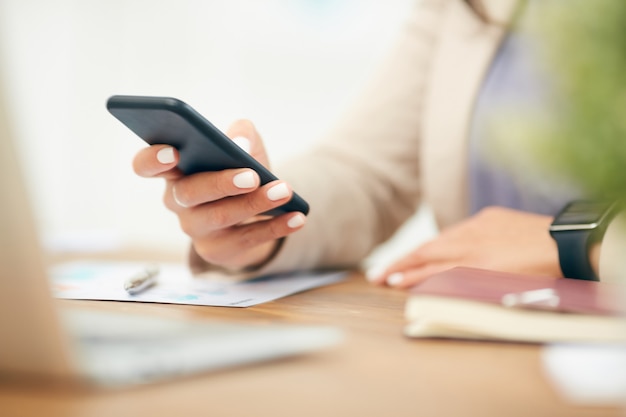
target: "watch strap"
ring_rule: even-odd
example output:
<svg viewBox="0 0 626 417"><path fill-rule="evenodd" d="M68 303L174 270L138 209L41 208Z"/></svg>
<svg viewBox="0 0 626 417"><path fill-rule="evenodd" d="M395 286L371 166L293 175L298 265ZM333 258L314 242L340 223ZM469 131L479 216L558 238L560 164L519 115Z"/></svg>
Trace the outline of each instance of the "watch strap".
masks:
<svg viewBox="0 0 626 417"><path fill-rule="evenodd" d="M555 233L551 232L552 237L556 240L558 248L560 265L563 275L567 278L571 278L595 281L599 280L593 268L589 259L589 249L592 239L592 235L596 231L587 229L560 231Z"/></svg>

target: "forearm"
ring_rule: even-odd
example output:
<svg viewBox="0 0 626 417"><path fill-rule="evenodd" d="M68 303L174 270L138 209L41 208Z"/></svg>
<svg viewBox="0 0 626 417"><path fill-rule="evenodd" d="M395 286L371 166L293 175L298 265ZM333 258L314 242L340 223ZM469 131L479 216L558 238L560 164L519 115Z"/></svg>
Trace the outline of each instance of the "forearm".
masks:
<svg viewBox="0 0 626 417"><path fill-rule="evenodd" d="M276 166L274 170L278 177L288 182L294 190L309 202L311 210L305 227L289 237L274 260L259 270L259 274L315 267L324 267L354 264L390 235L412 214L420 201L420 134L422 125L423 97L429 75L431 58L437 40L444 3L440 0L425 0L417 5L388 58L355 104L328 136L311 152ZM192 253L192 264L204 269L213 269L210 265L203 263Z"/></svg>

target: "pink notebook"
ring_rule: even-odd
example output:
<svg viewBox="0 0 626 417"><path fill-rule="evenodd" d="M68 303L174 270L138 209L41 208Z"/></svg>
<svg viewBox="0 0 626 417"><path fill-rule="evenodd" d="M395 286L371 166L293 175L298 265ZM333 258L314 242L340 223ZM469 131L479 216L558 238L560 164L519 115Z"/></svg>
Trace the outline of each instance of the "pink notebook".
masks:
<svg viewBox="0 0 626 417"><path fill-rule="evenodd" d="M617 315L626 313L625 303L620 300L621 290L618 285L599 282L563 278L518 274L463 267L458 267L434 275L422 283L412 288L410 292L413 295L432 295L467 299L495 304L503 304L503 298L508 295L515 295L522 298L515 306L522 308L552 309L564 312L576 313ZM550 306L548 298L550 294L558 296L558 303ZM524 293L529 294L529 302L524 303L523 297ZM536 297L532 297L532 292L536 293ZM540 290L552 290L544 291L542 296Z"/></svg>

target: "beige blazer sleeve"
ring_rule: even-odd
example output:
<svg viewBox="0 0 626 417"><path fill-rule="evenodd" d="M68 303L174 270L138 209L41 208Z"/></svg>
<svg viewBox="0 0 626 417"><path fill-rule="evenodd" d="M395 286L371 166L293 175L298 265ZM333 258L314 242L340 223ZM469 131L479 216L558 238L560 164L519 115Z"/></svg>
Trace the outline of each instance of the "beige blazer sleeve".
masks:
<svg viewBox="0 0 626 417"><path fill-rule="evenodd" d="M626 212L620 212L613 220L610 224L603 238L600 253L600 262L598 274L602 282L612 282L622 284L626 284L626 259L623 254L626 254ZM626 291L626 286L623 287Z"/></svg>
<svg viewBox="0 0 626 417"><path fill-rule="evenodd" d="M301 269L351 266L363 259L375 246L389 237L415 210L420 201L420 171L419 156L422 107L430 59L437 42L444 0L423 0L408 19L395 47L374 79L355 105L336 128L310 151L275 168L278 177L287 180L311 206L305 228L288 237L276 258L258 273L269 273ZM191 256L196 266L200 263L197 257Z"/></svg>
<svg viewBox="0 0 626 417"><path fill-rule="evenodd" d="M277 256L256 274L274 273L301 269L346 267L356 265L375 247L390 237L414 212L423 199L424 183L429 189L427 203L433 201L435 214L444 213L441 218L448 221L463 217L464 204L462 197L467 121L483 74L504 30L503 26L482 24L462 0L420 0L407 20L396 44L374 78L350 112L341 119L341 123L312 150L275 168L276 175L286 180L310 203L311 209L306 226L288 237ZM211 269L192 250L191 261L196 271ZM499 7L513 4L514 0L499 0L492 2ZM462 166L451 167L445 159ZM463 66L469 69L467 76L463 76Z"/></svg>

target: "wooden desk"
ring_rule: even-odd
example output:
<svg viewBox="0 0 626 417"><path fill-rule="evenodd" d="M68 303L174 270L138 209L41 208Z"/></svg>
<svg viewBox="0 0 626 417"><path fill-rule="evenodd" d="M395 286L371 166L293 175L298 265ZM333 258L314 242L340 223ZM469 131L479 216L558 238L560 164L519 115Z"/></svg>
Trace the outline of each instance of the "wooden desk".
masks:
<svg viewBox="0 0 626 417"><path fill-rule="evenodd" d="M361 276L354 274L346 282L296 295L255 307L243 309L132 303L67 301L61 304L128 312L136 312L244 322L263 321L290 323L335 324L346 331L346 341L333 348L312 354L218 372L156 385L118 391L78 392L8 386L0 386L0 415L4 417L25 416L100 416L107 417L130 416L317 416L399 417L404 416L508 416L620 416L619 409L574 407L564 404L542 375L539 346L526 345L445 341L420 341L407 339L402 334L405 293L397 290L374 287L364 282Z"/></svg>

